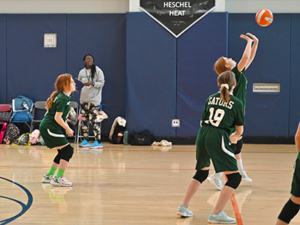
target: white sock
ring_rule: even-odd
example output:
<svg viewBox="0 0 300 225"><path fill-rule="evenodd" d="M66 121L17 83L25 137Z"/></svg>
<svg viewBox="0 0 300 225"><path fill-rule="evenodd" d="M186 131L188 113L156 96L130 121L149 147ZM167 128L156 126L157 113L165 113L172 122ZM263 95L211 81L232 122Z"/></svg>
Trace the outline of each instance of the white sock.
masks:
<svg viewBox="0 0 300 225"><path fill-rule="evenodd" d="M223 172L219 172L221 173L215 173L214 176L216 178L221 179Z"/></svg>
<svg viewBox="0 0 300 225"><path fill-rule="evenodd" d="M238 159L237 161L237 165L240 172L242 172L244 170L242 162L242 159Z"/></svg>

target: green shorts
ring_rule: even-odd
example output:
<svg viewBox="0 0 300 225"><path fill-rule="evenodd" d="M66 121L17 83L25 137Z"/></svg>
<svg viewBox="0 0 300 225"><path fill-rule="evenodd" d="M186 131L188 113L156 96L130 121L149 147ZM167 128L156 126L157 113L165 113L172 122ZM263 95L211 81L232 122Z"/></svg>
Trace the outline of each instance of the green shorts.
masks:
<svg viewBox="0 0 300 225"><path fill-rule="evenodd" d="M50 127L45 124L41 124L39 128L41 136L45 142L46 146L49 148L53 148L66 145L70 143L68 141L67 139L63 133L61 129L57 129L53 128L53 126Z"/></svg>
<svg viewBox="0 0 300 225"><path fill-rule="evenodd" d="M295 163L293 177L291 190L291 194L295 196L296 197L300 197L300 154L299 152Z"/></svg>
<svg viewBox="0 0 300 225"><path fill-rule="evenodd" d="M210 167L210 159L212 160L215 170L217 173L225 171L238 171L236 159L233 151L230 146L229 134L225 130L208 125L204 125L199 131L196 142L196 149L197 147L196 156L197 162L196 166L196 170L200 170L205 167Z"/></svg>

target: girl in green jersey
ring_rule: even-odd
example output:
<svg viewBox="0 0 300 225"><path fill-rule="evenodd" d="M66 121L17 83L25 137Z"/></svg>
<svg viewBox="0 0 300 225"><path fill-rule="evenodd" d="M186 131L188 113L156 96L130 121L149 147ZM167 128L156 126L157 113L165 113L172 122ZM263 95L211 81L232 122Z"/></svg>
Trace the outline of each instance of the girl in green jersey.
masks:
<svg viewBox="0 0 300 225"><path fill-rule="evenodd" d="M240 35L240 39L241 38L247 41L247 43L242 57L238 64L232 58L222 57L217 60L214 67L218 75L225 71L230 70L235 73L236 79L237 84L232 94L243 102L244 108L246 105L246 97L247 83L247 79L244 74L244 72L251 64L255 57L259 41L257 37L250 33L247 33L247 35ZM243 141L241 138L236 145L233 145L234 152L239 170L239 172L242 176L242 179L247 182L252 182L252 178L249 178L243 166L241 154L242 144L243 146ZM221 176L222 178L222 173L213 173L208 179L217 189L222 190L223 186Z"/></svg>
<svg viewBox="0 0 300 225"><path fill-rule="evenodd" d="M236 143L239 136L243 134L244 114L244 108L242 102L231 93L236 85L234 73L230 71L225 71L218 78L218 84L220 87L220 92L214 94L208 97L202 116L202 126L199 131L196 142L196 157L197 161L195 174L189 185L182 204L178 207L177 215L183 217L190 217L194 215L189 209L189 203L201 185L206 179L209 173L210 160L212 160L214 167L217 172L224 172L226 175L228 180L221 192L217 203L214 209L210 214L208 220L209 223L225 223L227 224L236 223L236 219L228 217L223 211L224 208L237 187L238 187L241 181L241 176L238 172L238 168L234 154L229 143ZM235 129L235 133L230 133L233 128Z"/></svg>
<svg viewBox="0 0 300 225"><path fill-rule="evenodd" d="M300 152L299 154L300 146L300 124L299 122L297 131L295 137L295 143L298 154L294 168L294 172L293 177L291 188L291 194L290 198L283 208L280 214L276 223L276 225L285 225L290 223L290 222L299 211L300 207Z"/></svg>
<svg viewBox="0 0 300 225"><path fill-rule="evenodd" d="M76 90L76 85L71 74L61 74L57 79L55 83L56 92L55 90L47 100L46 107L47 111L39 127L41 135L45 143L48 148L57 148L58 153L54 159L51 167L47 174L45 174L42 180L43 183L49 183L55 186L62 186L69 187L73 184L63 176L69 162L73 155L73 147L69 143L61 129L62 127L65 131L66 135L72 136L74 132L68 125L66 121L71 107L71 101L70 94ZM54 175L57 169L58 169L56 176Z"/></svg>

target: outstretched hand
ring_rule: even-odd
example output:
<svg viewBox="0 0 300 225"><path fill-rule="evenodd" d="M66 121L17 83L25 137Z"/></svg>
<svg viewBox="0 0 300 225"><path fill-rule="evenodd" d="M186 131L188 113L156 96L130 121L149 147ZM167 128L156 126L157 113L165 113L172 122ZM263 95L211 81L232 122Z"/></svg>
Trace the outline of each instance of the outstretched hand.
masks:
<svg viewBox="0 0 300 225"><path fill-rule="evenodd" d="M252 42L253 40L249 37L243 34L242 35L241 33L240 38L247 40L245 41L249 41Z"/></svg>
<svg viewBox="0 0 300 225"><path fill-rule="evenodd" d="M256 36L250 33L245 34L249 36L250 36L256 44L257 43L258 43L259 40L258 39Z"/></svg>

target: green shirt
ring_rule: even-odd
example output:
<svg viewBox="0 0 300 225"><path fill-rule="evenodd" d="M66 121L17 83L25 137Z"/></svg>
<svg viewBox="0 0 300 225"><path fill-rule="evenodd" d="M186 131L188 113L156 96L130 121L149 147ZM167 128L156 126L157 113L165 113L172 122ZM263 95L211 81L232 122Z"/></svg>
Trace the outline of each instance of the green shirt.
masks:
<svg viewBox="0 0 300 225"><path fill-rule="evenodd" d="M244 125L244 107L242 103L239 99L232 95L230 95L231 99L229 102L222 101L220 97L220 93L216 93L210 96L209 96L206 102L204 110L202 116L202 125L209 125L223 129L230 133L235 129L235 126L239 126Z"/></svg>
<svg viewBox="0 0 300 225"><path fill-rule="evenodd" d="M237 84L233 91L233 95L242 101L242 102L245 108L246 106L246 99L247 79L243 73L245 70L244 68L240 73L238 70L237 66L232 69L232 72L234 72L236 78L236 82Z"/></svg>
<svg viewBox="0 0 300 225"><path fill-rule="evenodd" d="M65 122L67 118L71 107L71 98L65 94L63 93L59 93L55 99L54 99L52 107L47 111L41 123L41 127L42 126L46 125L48 128L61 129L61 127L55 120L55 116L56 112L63 112L62 118Z"/></svg>

